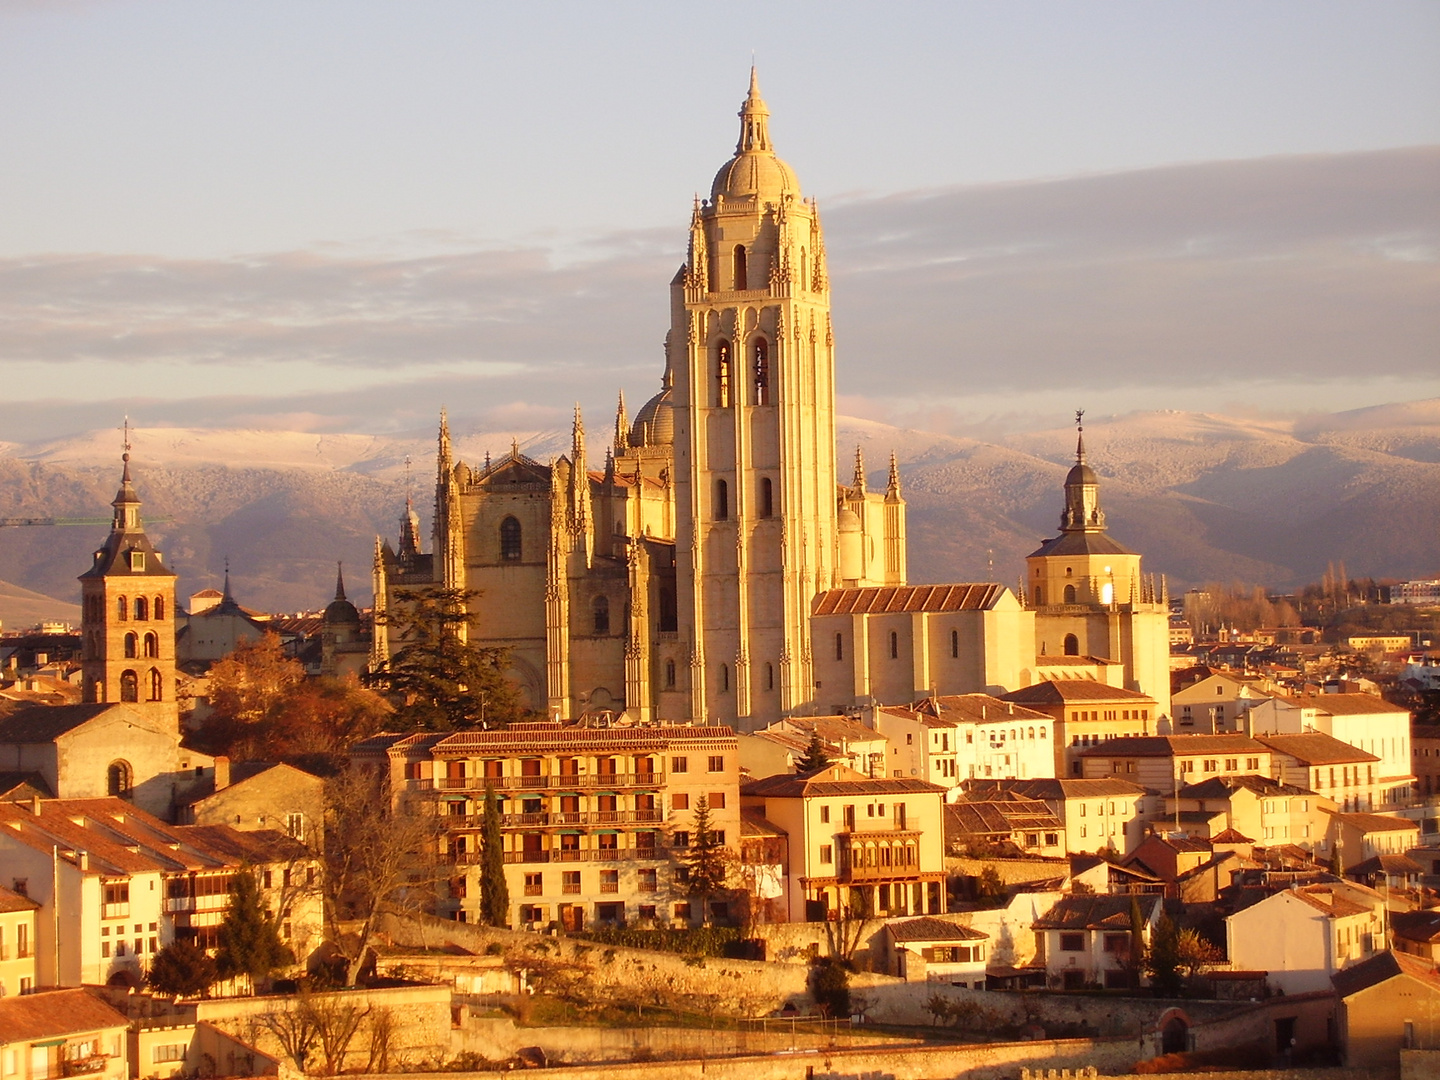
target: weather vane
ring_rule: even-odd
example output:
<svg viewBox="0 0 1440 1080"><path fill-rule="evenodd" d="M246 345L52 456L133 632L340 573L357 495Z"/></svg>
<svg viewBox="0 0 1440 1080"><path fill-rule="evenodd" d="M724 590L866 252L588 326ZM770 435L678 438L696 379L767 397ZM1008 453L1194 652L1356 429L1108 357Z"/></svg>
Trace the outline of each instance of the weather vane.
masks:
<svg viewBox="0 0 1440 1080"><path fill-rule="evenodd" d="M1077 427L1078 431L1083 432L1083 417L1085 409L1078 409L1075 414Z"/></svg>
<svg viewBox="0 0 1440 1080"><path fill-rule="evenodd" d="M123 441L122 445L124 460L128 460L131 449L129 431L128 414L125 415L122 427L123 435Z"/></svg>

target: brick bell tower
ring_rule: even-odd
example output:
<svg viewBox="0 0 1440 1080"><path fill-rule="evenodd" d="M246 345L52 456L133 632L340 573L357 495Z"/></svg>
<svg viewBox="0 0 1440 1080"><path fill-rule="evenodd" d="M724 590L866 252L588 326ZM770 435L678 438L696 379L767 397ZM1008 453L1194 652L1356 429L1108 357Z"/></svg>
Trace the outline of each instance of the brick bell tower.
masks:
<svg viewBox="0 0 1440 1080"><path fill-rule="evenodd" d="M93 566L79 577L82 592L83 700L88 703L126 703L177 725L174 600L176 575L167 568L142 527L140 502L132 484L128 437L120 487L113 501L114 514L110 534L94 555Z"/></svg>

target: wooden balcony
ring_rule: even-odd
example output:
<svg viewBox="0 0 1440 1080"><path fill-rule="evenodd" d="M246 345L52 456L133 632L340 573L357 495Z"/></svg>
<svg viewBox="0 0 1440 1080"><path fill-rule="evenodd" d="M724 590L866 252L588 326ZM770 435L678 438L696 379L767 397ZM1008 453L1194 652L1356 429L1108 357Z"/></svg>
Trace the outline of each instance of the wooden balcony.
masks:
<svg viewBox="0 0 1440 1080"><path fill-rule="evenodd" d="M536 776L409 778L404 782L408 790L423 792L468 791L484 791L488 785L497 791L550 790L586 791L638 787L655 787L663 783L664 773L646 773L552 774Z"/></svg>

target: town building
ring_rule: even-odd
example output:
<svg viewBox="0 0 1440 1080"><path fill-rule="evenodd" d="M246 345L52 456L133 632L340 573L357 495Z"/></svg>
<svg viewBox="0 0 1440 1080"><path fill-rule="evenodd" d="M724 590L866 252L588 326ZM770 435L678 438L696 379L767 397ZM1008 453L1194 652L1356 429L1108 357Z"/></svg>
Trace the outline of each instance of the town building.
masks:
<svg viewBox="0 0 1440 1080"><path fill-rule="evenodd" d="M1321 793L1345 811L1379 809L1381 798L1377 768L1380 760L1374 755L1319 731L1312 730L1294 734L1262 735L1254 737L1271 752L1274 773L1286 783Z"/></svg>
<svg viewBox="0 0 1440 1080"><path fill-rule="evenodd" d="M1072 854L1112 851L1122 854L1131 850L1143 838L1146 821L1154 815L1158 800L1147 788L1131 780L1117 777L1086 779L1054 778L1019 781L972 781L965 784L966 797L986 798L991 791L1042 800L1060 820L1064 833L1062 840L1065 853Z"/></svg>
<svg viewBox="0 0 1440 1080"><path fill-rule="evenodd" d="M40 906L35 900L0 885L0 998L10 995L28 993L36 987L35 970L36 914Z"/></svg>
<svg viewBox="0 0 1440 1080"><path fill-rule="evenodd" d="M1039 942L1043 942L1041 952L1050 988L1074 990L1090 987L1126 988L1138 981L1141 974L1133 969L1132 932L1134 910L1138 907L1142 945L1148 947L1156 925L1164 912L1163 898L1156 895L1073 895L1064 897L1032 926Z"/></svg>
<svg viewBox="0 0 1440 1080"><path fill-rule="evenodd" d="M773 776L748 783L741 788L741 803L786 836L788 854L786 912L789 921L820 921L858 916L871 917L938 914L946 910L942 787L912 778L870 778L838 764L815 774Z"/></svg>
<svg viewBox="0 0 1440 1080"><path fill-rule="evenodd" d="M1338 1002L1338 1033L1345 1050L1345 1065L1351 1069L1394 1070L1402 1050L1440 1051L1440 1036L1433 1019L1440 1006L1440 979L1433 964L1396 951L1386 951L1334 974L1332 982Z"/></svg>
<svg viewBox="0 0 1440 1080"><path fill-rule="evenodd" d="M1051 744L1053 776L1083 776L1080 756L1090 748L1113 738L1143 736L1158 732L1159 702L1143 693L1090 680L1067 678L1040 682L1002 695L1004 701L1052 716L1055 724L1055 736Z"/></svg>
<svg viewBox="0 0 1440 1080"><path fill-rule="evenodd" d="M85 989L55 989L42 993L0 999L0 1074L8 1080L48 1080L59 1077L85 1076L100 1080L130 1080L126 1047L128 1018Z"/></svg>
<svg viewBox="0 0 1440 1080"><path fill-rule="evenodd" d="M960 988L985 989L989 939L987 934L967 926L930 916L887 923L884 931L890 973L908 981L942 982Z"/></svg>
<svg viewBox="0 0 1440 1080"><path fill-rule="evenodd" d="M888 741L882 733L848 716L788 717L752 734L738 736L741 769L753 779L796 770L796 766L806 755L813 735L818 735L829 759L872 777L888 775Z"/></svg>
<svg viewBox="0 0 1440 1080"><path fill-rule="evenodd" d="M1336 802L1303 787L1255 774L1213 776L1181 788L1177 794L1165 798L1165 816L1156 820L1157 827L1183 819L1187 833L1212 840L1229 829L1262 846L1293 844L1310 852L1325 851L1332 813L1338 808ZM1199 828L1192 827L1198 819L1204 819Z"/></svg>
<svg viewBox="0 0 1440 1080"><path fill-rule="evenodd" d="M472 730L448 734L378 735L351 747L352 762L381 769L397 806L408 803L442 818L442 849L454 868L447 895L437 898L437 911L446 918L478 921L480 838L487 790L499 801L512 926L543 929L552 923L571 931L593 924L671 926L730 919L726 897L714 897L707 913L687 887L687 852L696 840L696 813L703 800L717 841L735 855L740 851L739 757L735 734L723 726L568 726L533 722L492 731Z"/></svg>
<svg viewBox="0 0 1440 1080"><path fill-rule="evenodd" d="M1120 778L1129 780L1162 794L1172 795L1180 788L1214 776L1253 774L1266 775L1271 774L1271 751L1259 741L1240 735L1154 735L1115 738L1082 751L1079 756L1085 778Z"/></svg>
<svg viewBox="0 0 1440 1080"><path fill-rule="evenodd" d="M870 716L871 722L889 741L888 771L891 776L917 776L950 789L953 800L965 779L1023 779L1053 776L1054 721L1050 716L986 694L928 696L907 706L877 707Z"/></svg>
<svg viewBox="0 0 1440 1080"><path fill-rule="evenodd" d="M1327 882L1279 891L1227 917L1227 955L1235 970L1266 971L1270 988L1288 995L1328 989L1334 973L1368 958L1385 948L1386 921L1384 899L1373 890L1348 882Z"/></svg>
<svg viewBox="0 0 1440 1080"><path fill-rule="evenodd" d="M1419 845L1419 823L1409 819L1382 814L1355 812L1349 813L1331 812L1330 840L1338 857L1341 870L1348 871L1376 855L1403 855Z"/></svg>

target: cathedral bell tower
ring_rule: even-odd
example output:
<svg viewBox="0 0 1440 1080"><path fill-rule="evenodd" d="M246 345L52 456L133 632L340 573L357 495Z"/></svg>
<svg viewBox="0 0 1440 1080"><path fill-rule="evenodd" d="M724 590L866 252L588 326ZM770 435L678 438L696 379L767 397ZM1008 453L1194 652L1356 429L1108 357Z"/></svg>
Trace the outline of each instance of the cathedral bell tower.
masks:
<svg viewBox="0 0 1440 1080"><path fill-rule="evenodd" d="M803 198L794 172L774 151L768 128L769 115L753 68L749 92L740 111L740 134L734 155L715 175L709 198L693 208L687 261L673 282L666 383L674 387L678 632L690 651L691 716L751 730L781 717L814 695L809 620L812 598L836 582L837 560L833 349L823 236L815 203Z"/></svg>
<svg viewBox="0 0 1440 1080"><path fill-rule="evenodd" d="M88 703L125 703L162 714L177 723L174 610L175 575L166 567L144 531L140 514L141 504L132 484L127 444L120 487L112 503L114 510L111 532L102 547L95 552L92 568L80 576L82 596L82 664L83 700Z"/></svg>

